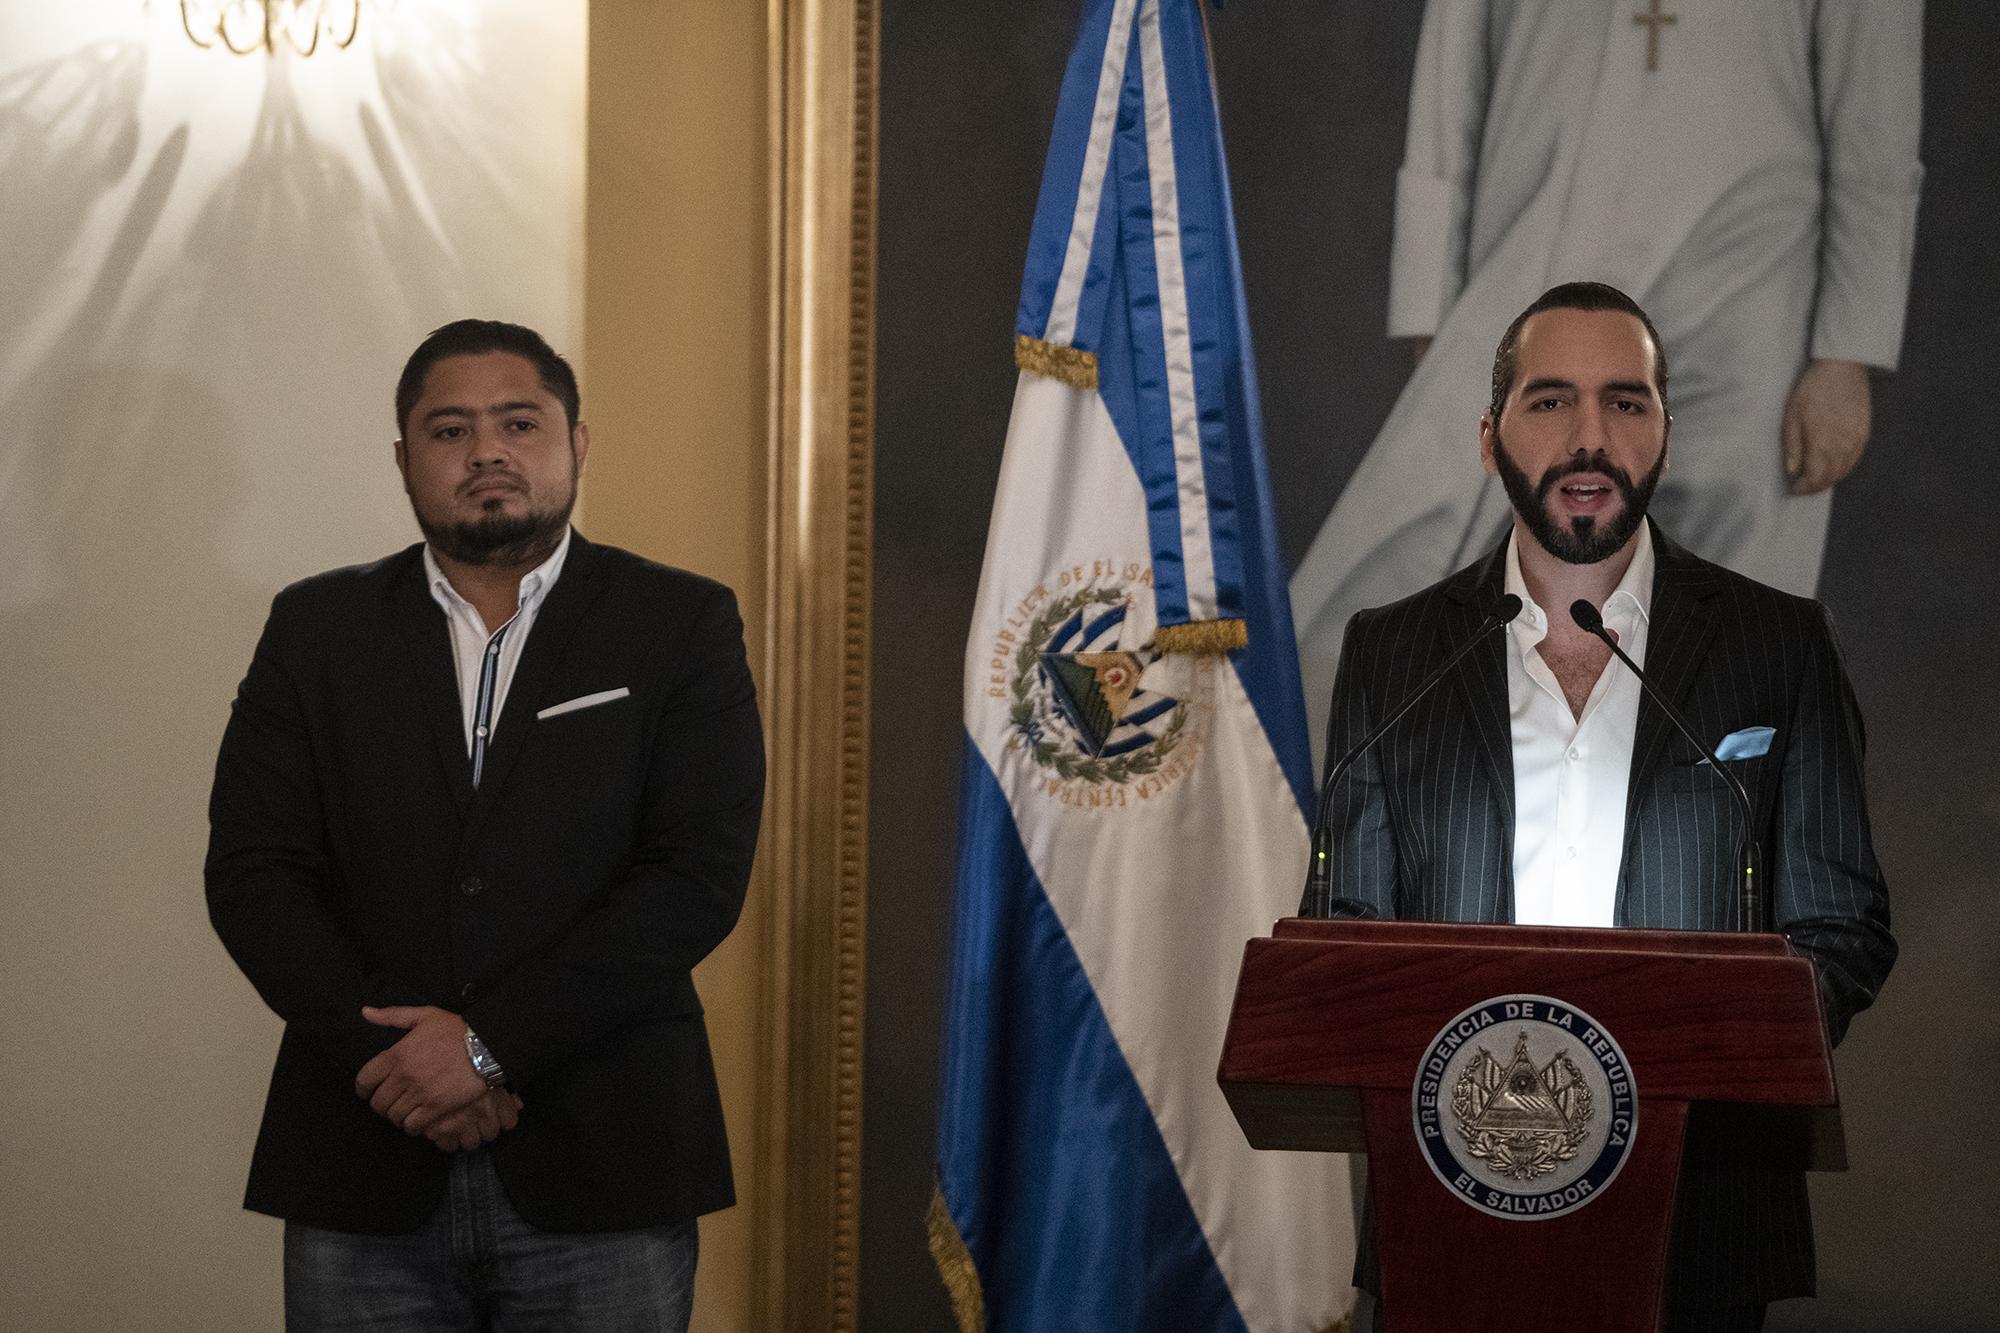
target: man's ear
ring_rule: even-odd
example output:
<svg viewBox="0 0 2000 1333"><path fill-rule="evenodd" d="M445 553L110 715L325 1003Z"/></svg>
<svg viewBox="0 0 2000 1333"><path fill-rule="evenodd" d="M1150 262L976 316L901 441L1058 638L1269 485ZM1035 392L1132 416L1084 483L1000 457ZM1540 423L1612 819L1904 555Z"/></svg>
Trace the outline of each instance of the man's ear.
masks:
<svg viewBox="0 0 2000 1333"><path fill-rule="evenodd" d="M1490 413L1481 417L1479 424L1479 454L1482 466L1485 472L1490 475L1498 475L1498 464L1493 452L1494 420Z"/></svg>
<svg viewBox="0 0 2000 1333"><path fill-rule="evenodd" d="M407 446L405 440L399 436L393 443L393 450L396 466L407 482Z"/></svg>
<svg viewBox="0 0 2000 1333"><path fill-rule="evenodd" d="M589 446L589 431L587 423L580 420L571 429L571 445L578 475L582 474Z"/></svg>

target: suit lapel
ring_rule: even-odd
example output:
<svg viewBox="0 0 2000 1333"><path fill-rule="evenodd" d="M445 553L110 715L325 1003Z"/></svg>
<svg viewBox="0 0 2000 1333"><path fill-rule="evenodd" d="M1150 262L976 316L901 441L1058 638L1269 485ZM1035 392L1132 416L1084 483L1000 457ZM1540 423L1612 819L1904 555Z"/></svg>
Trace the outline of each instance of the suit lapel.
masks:
<svg viewBox="0 0 2000 1333"><path fill-rule="evenodd" d="M535 713L545 699L553 670L566 651L577 626L602 589L598 575L599 549L572 531L570 548L555 586L550 589L535 618L513 676L486 758L480 786L472 796L472 822L475 827L509 776L535 725Z"/></svg>
<svg viewBox="0 0 2000 1333"><path fill-rule="evenodd" d="M461 819L465 816L472 796L471 765L465 741L465 729L447 619L427 588L420 545L406 552L406 565L391 584L392 616L405 643L416 693L436 746L445 780Z"/></svg>
<svg viewBox="0 0 2000 1333"><path fill-rule="evenodd" d="M1716 616L1711 600L1721 586L1709 567L1664 537L1655 526L1653 533L1656 567L1647 638L1645 670L1662 694L1685 712L1688 694L1716 631ZM1663 749L1676 731L1664 710L1642 691L1636 727L1626 806L1626 844L1629 849L1636 814L1654 779Z"/></svg>
<svg viewBox="0 0 2000 1333"><path fill-rule="evenodd" d="M1506 631L1487 633L1453 672L1453 685L1460 697L1477 748L1489 776L1491 792L1499 808L1500 827L1506 831L1510 849L1514 819L1512 745L1507 692ZM1443 585L1445 595L1433 661L1447 654L1473 634L1503 593L1505 540L1486 560L1467 568Z"/></svg>

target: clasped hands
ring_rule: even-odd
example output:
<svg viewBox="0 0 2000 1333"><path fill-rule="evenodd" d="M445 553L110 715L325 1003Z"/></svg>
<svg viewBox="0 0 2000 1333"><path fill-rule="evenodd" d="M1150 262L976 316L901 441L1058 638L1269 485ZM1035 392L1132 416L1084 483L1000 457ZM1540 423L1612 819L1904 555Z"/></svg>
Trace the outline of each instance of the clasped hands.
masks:
<svg viewBox="0 0 2000 1333"><path fill-rule="evenodd" d="M368 1100L371 1108L410 1135L421 1134L443 1152L479 1148L517 1125L522 1104L518 1096L505 1089L489 1089L472 1067L465 1045L466 1023L457 1015L433 1006L362 1007L362 1016L370 1023L406 1030L403 1038L362 1066L355 1083L357 1095Z"/></svg>

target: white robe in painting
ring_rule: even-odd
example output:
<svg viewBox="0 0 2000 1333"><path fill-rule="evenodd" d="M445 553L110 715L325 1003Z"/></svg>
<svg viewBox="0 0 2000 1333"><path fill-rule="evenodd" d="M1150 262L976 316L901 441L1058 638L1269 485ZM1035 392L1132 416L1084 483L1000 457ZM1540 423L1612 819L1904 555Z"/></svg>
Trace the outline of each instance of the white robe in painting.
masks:
<svg viewBox="0 0 2000 1333"><path fill-rule="evenodd" d="M1565 280L1604 280L1635 296L1657 322L1669 357L1673 452L1653 512L1694 552L1792 592L1812 594L1823 553L1831 497L1788 494L1779 435L1786 396L1809 356L1894 368L1901 339L1921 170L1918 161L1921 0L1664 0L1657 69L1648 71L1647 0L1430 0L1416 57L1405 164L1398 177L1389 334L1436 338L1292 579L1292 596L1317 747L1341 638L1353 612L1419 591L1493 546L1508 512L1504 491L1476 463L1477 423L1488 401L1493 350L1508 321L1547 288Z"/></svg>

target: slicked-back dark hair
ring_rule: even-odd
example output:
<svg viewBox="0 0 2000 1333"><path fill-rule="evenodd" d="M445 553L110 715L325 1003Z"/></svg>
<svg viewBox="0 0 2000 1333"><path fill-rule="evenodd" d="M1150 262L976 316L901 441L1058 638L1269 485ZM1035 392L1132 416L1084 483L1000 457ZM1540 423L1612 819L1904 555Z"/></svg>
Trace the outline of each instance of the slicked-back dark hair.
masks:
<svg viewBox="0 0 2000 1333"><path fill-rule="evenodd" d="M1653 374L1663 413L1669 414L1667 402L1668 367L1661 338L1645 310L1622 290L1601 282L1579 281L1561 284L1547 291L1512 320L1497 347L1492 373L1491 419L1497 424L1518 372L1518 344L1524 324L1535 314L1552 309L1623 312L1637 318L1645 328L1653 346Z"/></svg>
<svg viewBox="0 0 2000 1333"><path fill-rule="evenodd" d="M408 419L421 395L430 370L442 359L454 356L507 352L523 357L533 365L544 388L560 402L566 414L568 427L574 428L580 417L580 395L575 372L538 332L521 325L492 320L462 319L435 329L409 357L399 379L394 399L399 434L406 432Z"/></svg>

